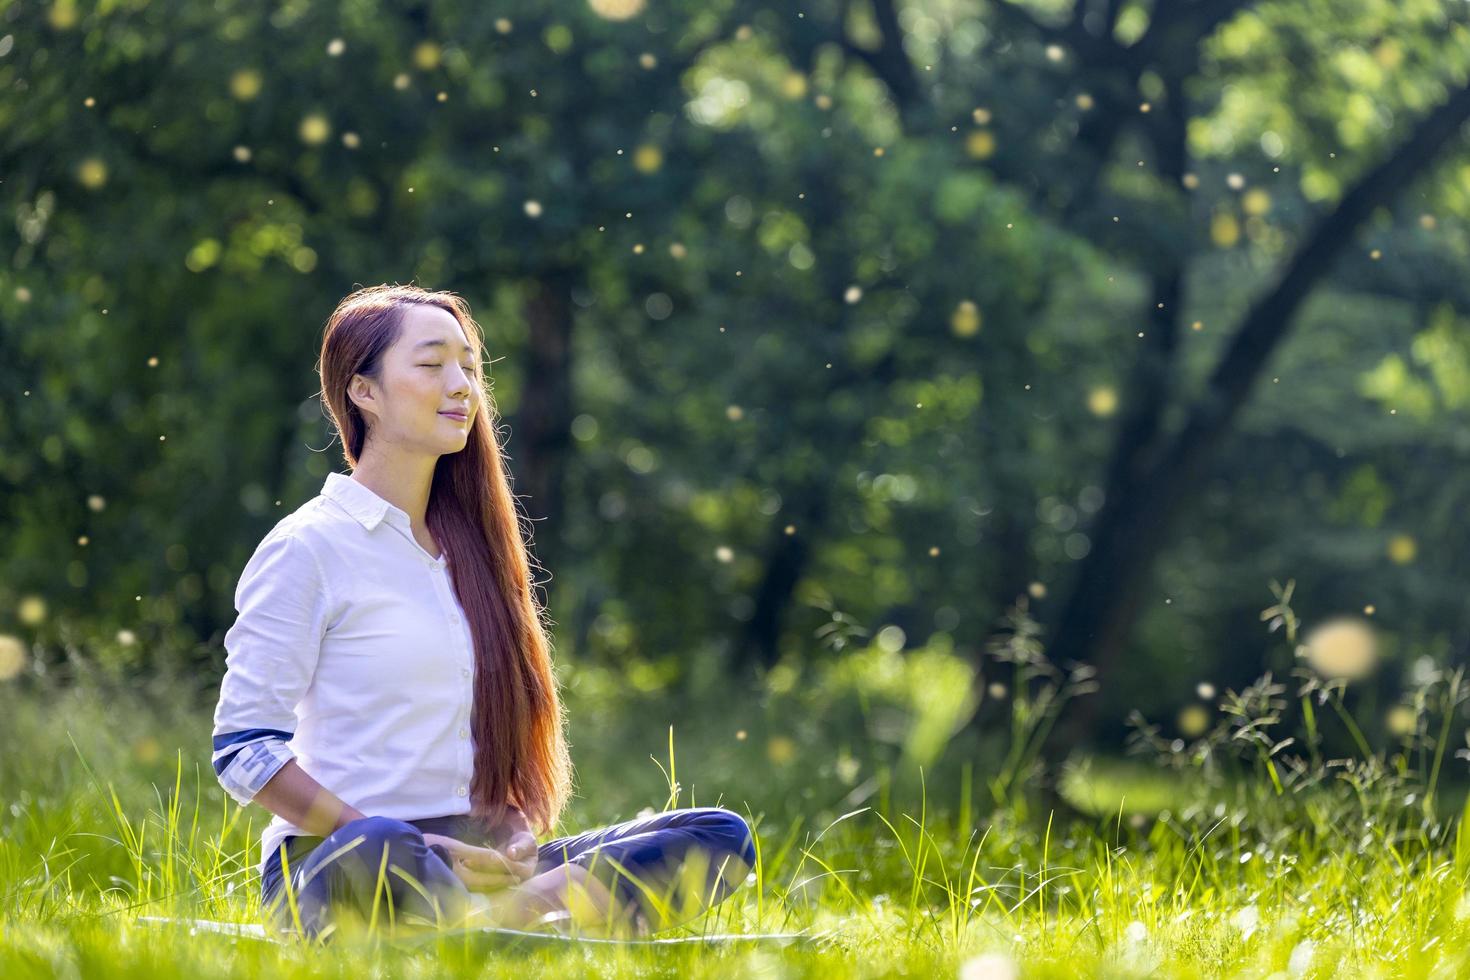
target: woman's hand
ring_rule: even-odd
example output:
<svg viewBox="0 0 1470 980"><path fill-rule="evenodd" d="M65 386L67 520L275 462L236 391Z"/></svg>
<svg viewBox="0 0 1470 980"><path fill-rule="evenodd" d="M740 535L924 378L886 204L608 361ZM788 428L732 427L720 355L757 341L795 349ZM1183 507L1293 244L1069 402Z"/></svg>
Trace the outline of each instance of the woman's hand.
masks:
<svg viewBox="0 0 1470 980"><path fill-rule="evenodd" d="M507 808L506 815L499 829L500 834L504 835L504 846L508 853L519 844L523 854L528 856L534 866L538 852L538 845L535 837L523 812L518 808L512 806Z"/></svg>
<svg viewBox="0 0 1470 980"><path fill-rule="evenodd" d="M534 875L536 863L536 846L534 837L530 837L529 848L523 835L515 835L503 850L490 847L479 847L444 835L425 833L424 837L427 844L441 846L449 855L451 868L470 891L490 892L519 884Z"/></svg>

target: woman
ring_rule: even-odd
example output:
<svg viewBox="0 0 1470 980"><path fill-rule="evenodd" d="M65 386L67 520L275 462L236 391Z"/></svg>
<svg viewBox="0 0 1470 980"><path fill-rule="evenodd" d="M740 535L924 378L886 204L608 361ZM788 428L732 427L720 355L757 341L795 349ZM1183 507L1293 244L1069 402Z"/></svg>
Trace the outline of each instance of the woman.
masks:
<svg viewBox="0 0 1470 980"><path fill-rule="evenodd" d="M463 299L452 293L385 285L360 289L345 298L327 322L318 366L324 399L339 432L351 474L330 473L320 494L281 520L263 539L241 574L213 731L213 764L222 787L243 806L255 800L275 815L262 834L261 897L269 924L321 937L347 911L380 923L408 916L433 923L514 926L564 920L618 934L646 932L723 899L754 867L754 844L746 822L730 810L708 807L671 811L539 845L534 834L555 826L570 791L571 769L543 614L531 590L529 560L494 423L494 408L482 370L482 333Z"/></svg>

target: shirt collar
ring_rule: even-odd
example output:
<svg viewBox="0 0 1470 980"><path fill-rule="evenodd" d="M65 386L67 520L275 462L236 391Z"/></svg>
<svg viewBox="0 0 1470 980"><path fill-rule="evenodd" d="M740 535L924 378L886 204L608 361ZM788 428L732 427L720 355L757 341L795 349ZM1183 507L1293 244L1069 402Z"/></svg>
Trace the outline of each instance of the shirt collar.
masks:
<svg viewBox="0 0 1470 980"><path fill-rule="evenodd" d="M333 500L363 525L365 529L371 531L391 513L400 516L406 524L408 515L344 473L332 472L327 477L322 490L323 495Z"/></svg>

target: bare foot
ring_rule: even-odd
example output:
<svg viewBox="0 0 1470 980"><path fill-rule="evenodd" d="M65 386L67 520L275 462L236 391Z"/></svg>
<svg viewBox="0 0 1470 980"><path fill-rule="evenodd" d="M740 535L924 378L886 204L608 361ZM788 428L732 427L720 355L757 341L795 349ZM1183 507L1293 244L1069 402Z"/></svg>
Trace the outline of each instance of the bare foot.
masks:
<svg viewBox="0 0 1470 980"><path fill-rule="evenodd" d="M616 898L603 883L592 877L580 865L564 864L526 880L520 885L490 894L488 908L477 912L485 923L503 928L527 929L540 926L567 927L578 933L602 936L643 935L648 929L635 905L610 911Z"/></svg>

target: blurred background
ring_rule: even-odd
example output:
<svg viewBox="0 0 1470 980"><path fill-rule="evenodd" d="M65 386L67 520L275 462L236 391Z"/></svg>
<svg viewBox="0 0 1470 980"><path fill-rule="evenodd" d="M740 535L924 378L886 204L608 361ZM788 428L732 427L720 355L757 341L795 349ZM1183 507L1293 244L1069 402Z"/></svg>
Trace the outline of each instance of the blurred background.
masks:
<svg viewBox="0 0 1470 980"><path fill-rule="evenodd" d="M433 2L11 2L0 9L0 674L16 699L99 678L145 698L156 724L96 715L78 729L152 773L203 762L239 570L265 532L347 466L317 396L316 358L327 314L355 285L408 281L465 295L486 332L488 365L567 688L581 785L603 820L693 780L701 802L790 799L796 807L856 805L937 766L947 796L1022 777L1031 758L1123 754L1136 709L1168 744L1216 724L1221 694L1314 656L1308 626L1335 622L1316 666L1352 679L1344 694L1374 745L1393 737L1414 678L1470 660L1466 505L1470 500L1470 5L1456 0L936 0ZM61 719L44 711L31 721L55 753L9 764L47 767L69 754Z"/></svg>

